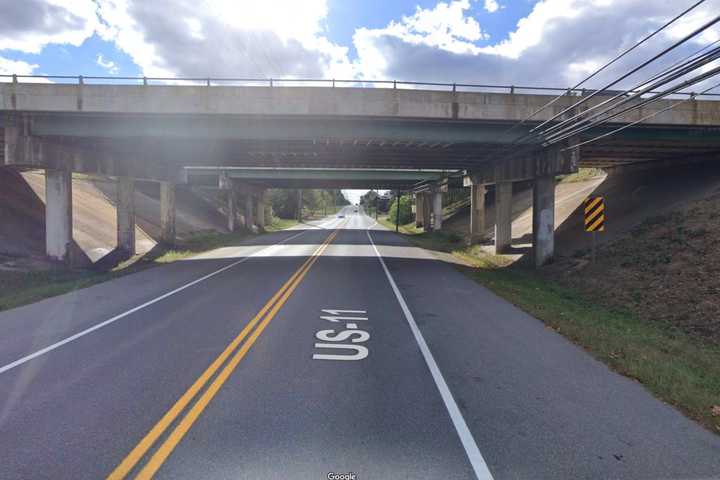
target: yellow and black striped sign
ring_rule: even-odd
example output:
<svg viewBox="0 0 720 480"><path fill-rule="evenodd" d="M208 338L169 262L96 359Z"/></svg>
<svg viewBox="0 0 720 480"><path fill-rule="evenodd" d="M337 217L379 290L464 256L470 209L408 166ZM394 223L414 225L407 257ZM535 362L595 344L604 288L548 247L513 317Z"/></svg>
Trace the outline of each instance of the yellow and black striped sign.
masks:
<svg viewBox="0 0 720 480"><path fill-rule="evenodd" d="M585 200L584 217L585 230L589 232L604 231L605 215L604 197L589 197Z"/></svg>

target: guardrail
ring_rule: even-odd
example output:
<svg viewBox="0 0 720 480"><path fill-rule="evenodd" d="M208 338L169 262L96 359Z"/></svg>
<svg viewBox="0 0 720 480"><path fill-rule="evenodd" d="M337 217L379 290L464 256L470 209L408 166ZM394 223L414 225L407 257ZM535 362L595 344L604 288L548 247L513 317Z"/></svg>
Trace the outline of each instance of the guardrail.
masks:
<svg viewBox="0 0 720 480"><path fill-rule="evenodd" d="M19 83L23 79L47 80L62 84L131 85L202 85L210 87L215 86L262 86L266 87L287 86L323 86L351 88L388 87L395 89L414 89L418 87L429 87L434 90L447 91L497 91L510 94L539 92L580 96L597 91L593 89L586 89L512 85L428 82L389 80L274 78L182 77L152 77L61 75L30 75L0 74L0 78L9 78L14 83ZM672 97L693 96L695 92L676 92ZM720 93L707 93L696 97L720 97ZM606 93L614 95L621 92L613 90ZM649 95L660 92L648 92Z"/></svg>

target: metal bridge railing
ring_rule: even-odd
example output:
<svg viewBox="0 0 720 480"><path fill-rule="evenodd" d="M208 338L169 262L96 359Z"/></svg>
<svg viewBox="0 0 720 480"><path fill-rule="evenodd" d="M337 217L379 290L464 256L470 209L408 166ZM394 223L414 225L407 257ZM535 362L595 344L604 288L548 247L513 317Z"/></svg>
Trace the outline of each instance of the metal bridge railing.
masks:
<svg viewBox="0 0 720 480"><path fill-rule="evenodd" d="M37 83L44 80L52 83L84 85L161 85L165 86L202 85L210 87L215 86L261 86L265 87L292 86L304 86L362 88L383 87L395 89L416 89L420 87L426 87L432 90L459 92L474 92L472 91L507 93L563 94L575 96L581 96L596 91L592 89L579 89L535 86L458 83L426 82L390 80L340 79L267 78L197 77L150 77L112 76L56 75L30 75L0 74L0 79L8 79L14 83L20 83L24 78L31 81L21 83ZM685 97L694 95L694 92L676 92L672 97ZM696 97L720 97L720 93L707 93ZM608 91L607 94L617 94L619 91ZM659 92L647 92L651 94Z"/></svg>

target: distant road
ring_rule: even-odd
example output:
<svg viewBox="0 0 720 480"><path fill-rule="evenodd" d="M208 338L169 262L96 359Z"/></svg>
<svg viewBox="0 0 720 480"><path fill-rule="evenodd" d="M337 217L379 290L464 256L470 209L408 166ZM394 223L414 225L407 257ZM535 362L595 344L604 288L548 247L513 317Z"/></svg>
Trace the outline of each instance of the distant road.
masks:
<svg viewBox="0 0 720 480"><path fill-rule="evenodd" d="M180 478L533 479L687 479L720 478L720 439L649 395L640 384L615 374L542 324L468 279L459 271L376 224L373 219L346 206L342 215L249 240L243 243L0 314L0 478Z"/></svg>

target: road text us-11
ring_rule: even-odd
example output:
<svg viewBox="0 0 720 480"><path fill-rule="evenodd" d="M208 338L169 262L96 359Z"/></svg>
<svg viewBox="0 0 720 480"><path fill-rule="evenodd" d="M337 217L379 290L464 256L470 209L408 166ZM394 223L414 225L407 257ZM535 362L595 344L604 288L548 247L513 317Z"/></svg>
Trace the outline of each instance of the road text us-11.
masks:
<svg viewBox="0 0 720 480"><path fill-rule="evenodd" d="M361 360L367 357L369 353L368 348L362 344L368 341L371 335L365 330L358 327L368 321L367 312L362 310L322 309L320 319L335 323L345 324L336 326L341 328L319 330L314 336L323 343L314 343L314 348L323 351L323 353L314 353L312 358L318 360L339 360L344 361Z"/></svg>

